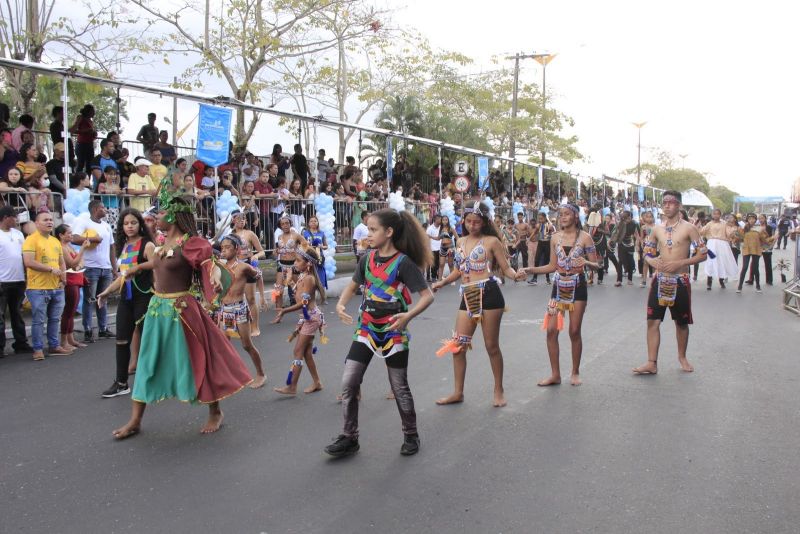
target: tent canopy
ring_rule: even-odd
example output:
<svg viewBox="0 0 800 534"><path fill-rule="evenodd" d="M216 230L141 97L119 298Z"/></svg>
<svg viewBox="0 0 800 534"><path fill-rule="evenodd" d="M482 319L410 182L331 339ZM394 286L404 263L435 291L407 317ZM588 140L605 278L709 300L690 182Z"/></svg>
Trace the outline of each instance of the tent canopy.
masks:
<svg viewBox="0 0 800 534"><path fill-rule="evenodd" d="M709 198L703 193L696 189L688 189L682 193L682 203L684 206L705 207L713 207L713 205Z"/></svg>

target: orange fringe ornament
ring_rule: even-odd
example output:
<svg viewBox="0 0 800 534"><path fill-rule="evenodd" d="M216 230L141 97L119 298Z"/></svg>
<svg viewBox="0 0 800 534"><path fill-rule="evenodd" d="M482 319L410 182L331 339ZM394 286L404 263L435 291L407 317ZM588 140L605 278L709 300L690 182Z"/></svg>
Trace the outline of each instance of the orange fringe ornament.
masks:
<svg viewBox="0 0 800 534"><path fill-rule="evenodd" d="M541 329L543 331L547 331L551 321L557 321L556 326L557 331L563 330L564 326L564 318L563 313L559 311L559 309L556 304L555 301L551 300L548 306L548 308L545 314Z"/></svg>

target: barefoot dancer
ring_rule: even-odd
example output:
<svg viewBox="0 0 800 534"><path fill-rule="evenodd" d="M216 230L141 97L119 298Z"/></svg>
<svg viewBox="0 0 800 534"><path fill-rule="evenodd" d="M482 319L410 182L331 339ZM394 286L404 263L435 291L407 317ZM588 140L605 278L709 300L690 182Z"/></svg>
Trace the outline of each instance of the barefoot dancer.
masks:
<svg viewBox="0 0 800 534"><path fill-rule="evenodd" d="M467 362L466 357L476 326L480 323L494 379L494 406L501 407L506 405L503 386L503 361L499 343L500 322L506 305L496 277L492 275L493 266L497 266L502 273L514 280L518 274L509 266L505 249L489 216L489 207L477 200L471 208L464 209L464 228L468 233L459 240L455 256L456 269L445 279L432 285L434 292L461 277L460 291L462 298L457 317L455 331L452 338L436 353L440 356L452 351L455 378L453 394L435 401L440 405L462 402Z"/></svg>
<svg viewBox="0 0 800 534"><path fill-rule="evenodd" d="M279 219L279 226L282 233L276 240L276 252L278 262L276 280L272 294L272 298L275 303L276 312L280 310L283 306L283 292L285 287L288 287L288 280L291 276L291 272L293 268L296 256L295 252L299 244L303 239L291 226L291 219L285 215ZM290 304L295 304L293 291L289 288L289 298ZM280 322L282 315L276 315L273 324Z"/></svg>
<svg viewBox="0 0 800 534"><path fill-rule="evenodd" d="M344 430L332 444L325 448L325 452L336 457L354 453L359 450L358 435L358 396L363 378L373 354L385 360L390 383L401 418L404 440L401 450L401 455L412 455L419 451L420 442L417 430L414 403L408 383L407 374L409 347L408 323L428 307L433 301L433 294L427 286L423 272L433 261L426 234L414 216L407 212L397 212L391 209L381 209L371 214L367 220L370 251L360 259L352 280L345 288L336 306L337 313L344 324L352 324L353 320L345 311L346 304L360 286L364 286L364 296L360 309L359 324L346 360L342 383L342 401L344 416ZM418 292L420 298L416 306L410 309L411 292Z"/></svg>
<svg viewBox="0 0 800 534"><path fill-rule="evenodd" d="M265 252L256 234L246 228L247 217L239 210L233 212L233 232L239 239L242 244L240 248L240 259L254 268L260 273L259 260L265 258ZM252 274L247 279L245 290L246 297L252 320L250 329L252 337L258 337L260 333L260 310L265 310L268 302L265 292L263 277ZM255 294L257 284L261 302L257 306Z"/></svg>
<svg viewBox="0 0 800 534"><path fill-rule="evenodd" d="M292 395L296 394L297 386L304 362L307 367L312 378L312 385L305 389L304 393L313 393L323 389L316 367L313 355L316 350L313 343L316 332L320 332L322 344L327 344L327 339L323 330L325 325L323 313L316 304L315 297L318 293L321 301L325 300L325 290L318 274L317 267L321 262L319 255L316 248L299 246L296 252L295 269L299 274L294 285L294 293L301 298L298 303L282 309L277 312L279 316L292 311L303 310L296 328L287 341L297 338L294 350L292 365L284 387L274 388L277 393Z"/></svg>
<svg viewBox="0 0 800 534"><path fill-rule="evenodd" d="M141 330L140 323L148 308L152 293L152 262L155 246L141 214L136 209L127 208L120 213L114 239L118 264L122 275L97 297L99 306L104 308L107 297L114 293L121 294L117 308L116 359L116 373L114 383L102 393L102 398L111 398L129 393L128 377L130 372L133 354L138 356L138 347L133 347L134 333Z"/></svg>
<svg viewBox="0 0 800 534"><path fill-rule="evenodd" d="M697 227L683 220L680 212L681 204L681 193L674 191L666 191L663 196L662 205L665 221L654 228L651 242L644 244L645 259L655 273L650 288L647 305L647 338L648 362L632 370L636 375L657 374L657 361L660 342L660 327L668 307L675 323L678 349L678 359L683 371L688 372L694 371L686 357L689 334L689 325L693 323L691 305L691 282L689 278L689 267L705 260L707 252L705 246L700 242L700 236ZM696 254L690 257L690 248L694 243L696 248Z"/></svg>
<svg viewBox="0 0 800 534"><path fill-rule="evenodd" d="M206 298L213 292L209 278L212 254L210 243L198 236L191 206L182 200L165 194L160 200L159 224L166 232L166 242L153 252L154 293L145 317L137 372L132 395L133 404L131 420L112 434L118 439L124 439L139 432L146 404L172 397L185 401L209 404L209 419L201 428L202 434L218 431L222 423L223 415L218 401L237 392L252 381L248 371L231 343L214 323L190 290L194 278L199 275Z"/></svg>
<svg viewBox="0 0 800 534"><path fill-rule="evenodd" d="M645 211L640 218L641 222L639 230L639 252L641 256L640 262L641 260L640 273L642 274L641 287L646 287L649 276L652 271L652 269L644 259L643 243L650 242L652 241L651 235L655 224L655 219L651 211Z"/></svg>
<svg viewBox="0 0 800 534"><path fill-rule="evenodd" d="M579 227L579 208L573 204L563 204L560 209L560 220L561 230L554 235L551 241L551 262L546 266L529 268L522 271L534 274L555 272L551 297L542 327L547 333L547 346L552 372L550 377L537 383L540 387L561 384L558 335L563 326L563 314L569 310L569 331L572 353L572 367L570 383L575 386L581 385L579 368L582 354L582 344L581 327L588 300L587 284L584 271L586 267L596 270L603 268L598 262L595 246L591 237Z"/></svg>
<svg viewBox="0 0 800 534"><path fill-rule="evenodd" d="M259 351L253 344L251 332L250 313L251 309L245 297L246 287L252 279L261 279L262 271L247 262L239 260L241 249L245 246L236 234L230 234L221 241L221 258L225 260L227 269L232 275L231 285L221 298L221 305L215 314L218 324L228 337L239 337L243 348L250 356L256 371L256 378L250 383L249 388L256 389L262 387L267 379L263 367Z"/></svg>

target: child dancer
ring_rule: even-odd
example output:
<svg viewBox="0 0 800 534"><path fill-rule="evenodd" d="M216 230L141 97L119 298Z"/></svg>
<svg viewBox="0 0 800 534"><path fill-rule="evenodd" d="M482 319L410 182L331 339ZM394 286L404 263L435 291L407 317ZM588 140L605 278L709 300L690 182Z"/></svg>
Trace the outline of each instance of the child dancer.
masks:
<svg viewBox="0 0 800 534"><path fill-rule="evenodd" d="M261 388L266 382L267 378L263 369L260 353L253 343L252 338L250 318L250 308L245 297L246 286L251 279L261 279L262 271L254 267L248 262L239 259L243 245L241 239L235 234L231 233L221 241L221 258L226 260L226 267L232 276L229 288L220 287L220 289L227 289L221 298L221 306L214 316L218 324L228 337L240 337L244 350L250 355L256 370L256 376L249 386L254 389Z"/></svg>
<svg viewBox="0 0 800 534"><path fill-rule="evenodd" d="M316 303L316 294L323 302L325 298L325 290L316 268L321 262L318 253L313 247L300 245L297 249L294 269L298 272L297 279L293 283L294 294L299 298L297 303L278 310L277 315L278 320L287 312L302 310L297 326L287 341L297 339L293 354L294 358L284 387L274 388L276 392L289 395L296 395L297 386L304 362L308 369L313 381L312 385L305 389L304 393L308 394L321 391L323 387L319 377L313 355L317 351L313 344L316 331L320 332L320 340L322 344L327 344L327 338L324 334L324 315Z"/></svg>
<svg viewBox="0 0 800 534"><path fill-rule="evenodd" d="M373 354L385 359L390 383L402 421L404 441L400 451L402 455L412 455L418 452L420 445L413 399L408 385L407 374L409 347L408 323L428 307L433 301L433 294L427 285L423 272L433 261L426 234L414 216L407 212L397 212L391 209L382 209L371 214L367 220L369 251L360 260L351 282L344 290L336 307L337 313L344 324L352 324L353 318L346 313L346 304L360 286L364 286L364 297L360 308L359 321L345 365L342 387L342 401L344 416L344 430L332 444L325 448L325 452L337 458L359 451L358 433L358 398L361 383ZM416 306L409 308L412 292L418 292L420 299Z"/></svg>

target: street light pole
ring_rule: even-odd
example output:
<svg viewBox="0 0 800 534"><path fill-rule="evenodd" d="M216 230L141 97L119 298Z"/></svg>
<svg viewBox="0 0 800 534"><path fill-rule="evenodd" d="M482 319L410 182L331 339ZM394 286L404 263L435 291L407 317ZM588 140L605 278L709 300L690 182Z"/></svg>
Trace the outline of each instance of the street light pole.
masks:
<svg viewBox="0 0 800 534"><path fill-rule="evenodd" d="M645 122L638 122L631 123L636 127L638 131L637 156L637 185L641 183L641 128L648 122L644 121Z"/></svg>
<svg viewBox="0 0 800 534"><path fill-rule="evenodd" d="M682 170L685 170L685 160L688 156L688 154L679 154L679 156L682 160Z"/></svg>
<svg viewBox="0 0 800 534"><path fill-rule="evenodd" d="M519 72L519 63L521 59L533 59L540 63L546 69L547 64L555 57L555 54L537 53L525 55L517 53L513 56L509 56L504 59L515 60L513 89L512 100L512 120L517 118L518 108ZM516 145L514 135L514 128L512 124L510 139L509 158L514 160L516 152ZM544 82L545 84L545 75L543 69L543 87L542 112L541 127L544 132L544 117L545 95ZM542 164L544 164L544 148L542 151Z"/></svg>
<svg viewBox="0 0 800 534"><path fill-rule="evenodd" d="M546 101L546 68L550 61L551 61L555 58L556 54L535 54L534 59L543 66L542 73L542 100L541 123L540 125L542 138L541 157L541 165L545 165L546 159L545 121Z"/></svg>

